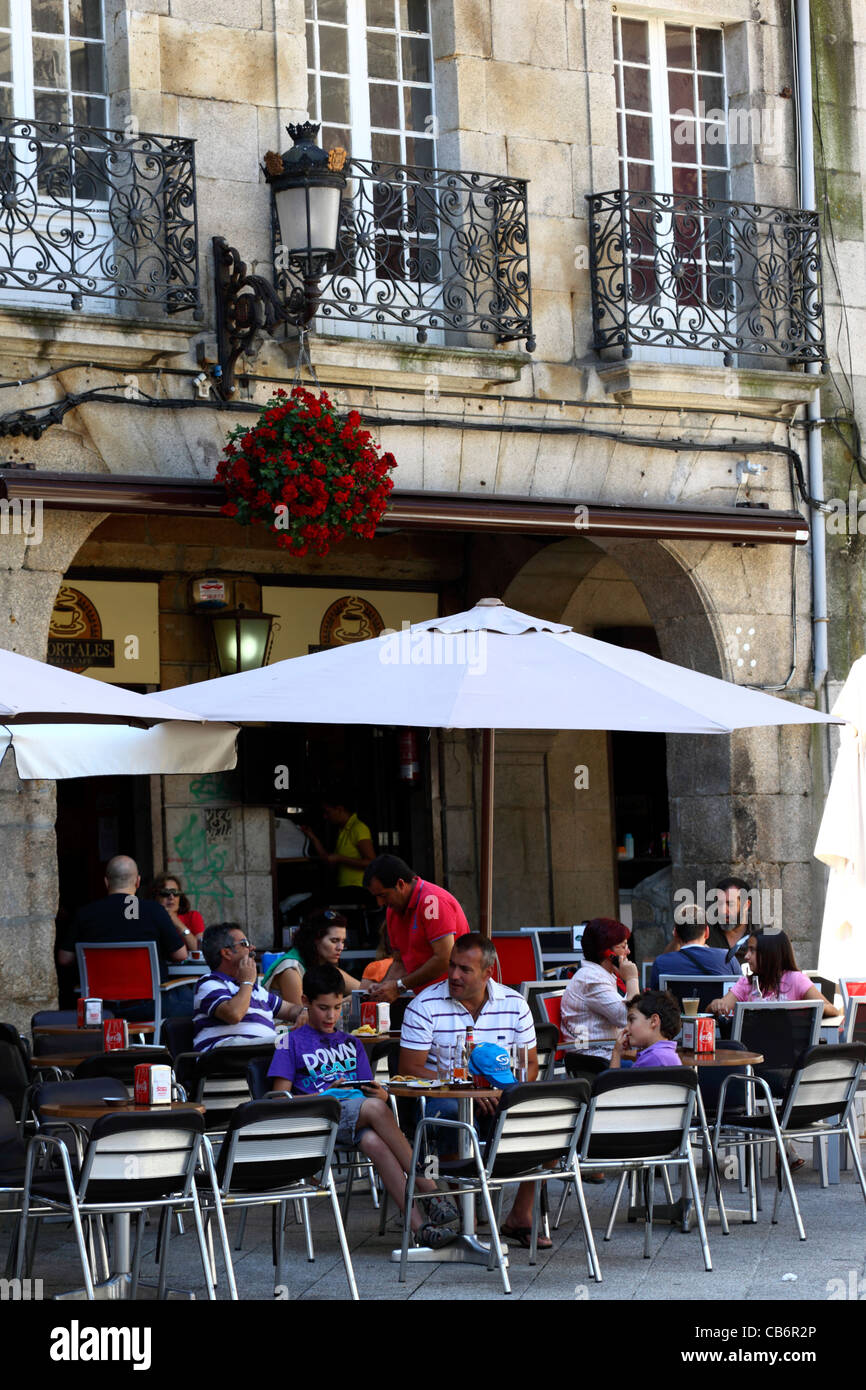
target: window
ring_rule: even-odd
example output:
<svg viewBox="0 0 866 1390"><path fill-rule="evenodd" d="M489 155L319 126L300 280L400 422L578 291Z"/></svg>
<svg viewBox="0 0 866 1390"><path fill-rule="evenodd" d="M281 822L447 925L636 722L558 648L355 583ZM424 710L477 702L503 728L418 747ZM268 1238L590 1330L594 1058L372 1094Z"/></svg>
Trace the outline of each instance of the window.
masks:
<svg viewBox="0 0 866 1390"><path fill-rule="evenodd" d="M306 23L309 119L322 124L322 146L341 145L355 158L431 168L435 166L433 72L428 0L306 0Z"/></svg>
<svg viewBox="0 0 866 1390"><path fill-rule="evenodd" d="M0 115L105 128L107 122L102 0L0 0Z"/></svg>
<svg viewBox="0 0 866 1390"><path fill-rule="evenodd" d="M703 27L616 15L613 20L620 187L629 192L628 237L629 292L638 326L642 315L648 334L671 329L670 348L649 350L653 359L696 361L693 348L683 353L672 344L685 343L713 326L723 330L737 297L730 282L731 248L724 218L710 216L702 199L730 199L730 185L724 45L722 27ZM715 353L702 353L705 362L716 361Z"/></svg>
<svg viewBox="0 0 866 1390"><path fill-rule="evenodd" d="M357 164L347 190L336 269L325 289L317 330L411 341L415 333L394 321L409 306L408 289L431 311L441 294L442 259L439 244L435 191L412 171L435 169L435 122L431 33L427 0L307 0L308 118L321 124L320 140L325 149L340 144ZM379 321L367 316L364 323L329 318L327 300L332 296L342 305L377 302L383 308ZM442 335L432 329L431 341Z"/></svg>
<svg viewBox="0 0 866 1390"><path fill-rule="evenodd" d="M643 20L614 17L615 68L621 188L726 199L730 197L724 50L722 29L670 24L660 19Z"/></svg>

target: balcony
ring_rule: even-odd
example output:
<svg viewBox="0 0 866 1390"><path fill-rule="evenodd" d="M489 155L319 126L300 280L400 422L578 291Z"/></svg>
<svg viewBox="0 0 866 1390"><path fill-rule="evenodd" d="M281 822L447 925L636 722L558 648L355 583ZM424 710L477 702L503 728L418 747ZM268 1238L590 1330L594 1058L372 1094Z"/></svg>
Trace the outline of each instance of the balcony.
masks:
<svg viewBox="0 0 866 1390"><path fill-rule="evenodd" d="M529 352L536 346L532 335L526 181L471 172L457 172L356 160L346 162L347 190L342 203L336 267L321 282L317 327L341 323L354 326L358 336L413 337L419 342L447 340L452 347L469 335L488 335L499 343L523 339ZM274 258L276 285L286 299L294 286L274 222Z"/></svg>
<svg viewBox="0 0 866 1390"><path fill-rule="evenodd" d="M53 305L55 296L70 296L71 308L97 310L104 299L142 306L152 305L172 315L188 309L200 320L193 141L178 138L120 132L15 118L0 118L0 303L26 298L27 307Z"/></svg>
<svg viewBox="0 0 866 1390"><path fill-rule="evenodd" d="M590 266L595 350L618 349L624 359L638 349L651 349L642 356L659 355L659 349L721 354L724 366L753 365L752 358L794 366L826 359L818 217L817 213L678 195L619 190L590 196Z"/></svg>

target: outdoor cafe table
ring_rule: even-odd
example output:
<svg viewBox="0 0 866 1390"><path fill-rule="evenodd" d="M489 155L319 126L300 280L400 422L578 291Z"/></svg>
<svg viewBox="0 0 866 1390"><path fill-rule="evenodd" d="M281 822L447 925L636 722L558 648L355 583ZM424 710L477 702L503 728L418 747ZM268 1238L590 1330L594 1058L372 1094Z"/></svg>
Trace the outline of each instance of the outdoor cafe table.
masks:
<svg viewBox="0 0 866 1390"><path fill-rule="evenodd" d="M44 1054L30 1058L30 1066L33 1071L54 1068L61 1070L68 1070L75 1067L86 1060L101 1054L91 1048L85 1051L68 1051L60 1053ZM141 1045L142 1061L153 1060L154 1049L153 1045ZM138 1050L135 1044L131 1044L124 1052L127 1056L129 1052Z"/></svg>
<svg viewBox="0 0 866 1390"><path fill-rule="evenodd" d="M101 1035L101 1027L79 1027L75 1025L36 1025L31 1029L33 1036L71 1036L80 1035L92 1037ZM154 1034L154 1023L128 1023L130 1033L139 1033L143 1035Z"/></svg>
<svg viewBox="0 0 866 1390"><path fill-rule="evenodd" d="M422 1247L409 1248L408 1258L411 1263L454 1262L487 1265L490 1255L489 1247L478 1240L475 1231L475 1207L474 1194L469 1193L457 1198L461 1210L462 1232L455 1242L438 1250ZM458 1105L458 1120L469 1124L473 1122L474 1099L480 1097L498 1100L501 1092L493 1089L462 1085L413 1086L408 1084L388 1082L382 1083L389 1094L398 1097L418 1099L455 1099ZM459 1156L463 1158L470 1156L471 1148L469 1138L464 1131L459 1131ZM394 1250L391 1255L391 1262L400 1262L401 1250Z"/></svg>
<svg viewBox="0 0 866 1390"><path fill-rule="evenodd" d="M141 1105L132 1103L106 1104L82 1103L51 1103L40 1106L40 1115L46 1120L85 1121L94 1120L106 1115L129 1114L163 1114L169 1111L195 1111L204 1115L205 1106L187 1102L174 1102L155 1105ZM113 1248L114 1272L106 1281L94 1282L94 1294L97 1300L127 1299L131 1278L130 1227L130 1212L114 1214L114 1237ZM58 1300L86 1300L86 1290L81 1288L54 1296ZM168 1297L193 1299L194 1294L188 1291L168 1289ZM139 1282L139 1291L157 1287Z"/></svg>

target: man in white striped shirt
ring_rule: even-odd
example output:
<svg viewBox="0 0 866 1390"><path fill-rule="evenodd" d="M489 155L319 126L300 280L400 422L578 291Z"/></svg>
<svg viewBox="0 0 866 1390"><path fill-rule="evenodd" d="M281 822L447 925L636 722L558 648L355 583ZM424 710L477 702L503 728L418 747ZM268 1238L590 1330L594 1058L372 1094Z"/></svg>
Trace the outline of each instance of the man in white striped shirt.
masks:
<svg viewBox="0 0 866 1390"><path fill-rule="evenodd" d="M400 1073L424 1078L435 1074L441 1049L463 1047L468 1026L472 1028L475 1044L489 1042L507 1049L512 1043L528 1047L527 1081L536 1081L538 1070L535 1029L529 1007L521 995L491 978L497 961L494 944L479 933L469 933L455 939L448 966L448 978L421 991L406 1009L401 1032ZM512 1211L500 1234L528 1247L530 1243L533 1194L532 1183L518 1186ZM457 1118L457 1103L451 1100L429 1100L427 1107L427 1117ZM496 1098L480 1096L474 1098L476 1112L487 1116L496 1109ZM538 1248L551 1248L550 1240L539 1233Z"/></svg>

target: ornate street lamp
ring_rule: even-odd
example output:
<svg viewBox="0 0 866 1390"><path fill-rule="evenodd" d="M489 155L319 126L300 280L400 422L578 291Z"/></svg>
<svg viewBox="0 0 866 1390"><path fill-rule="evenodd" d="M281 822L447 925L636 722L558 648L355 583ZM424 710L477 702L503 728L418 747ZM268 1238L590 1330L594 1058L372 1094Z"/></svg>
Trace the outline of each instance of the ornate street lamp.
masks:
<svg viewBox="0 0 866 1390"><path fill-rule="evenodd" d="M218 362L218 390L225 399L235 390L234 372L238 356L254 354L256 336L264 331L270 335L284 322L303 330L315 313L319 297L319 280L335 262L341 197L347 181L342 170L347 155L343 149L324 150L314 142L320 126L310 123L287 126L294 145L283 155L268 151L264 164L265 177L271 188L280 230L280 266L296 272L302 280L283 304L271 283L259 275L249 275L239 253L221 237L213 237L216 279Z"/></svg>

